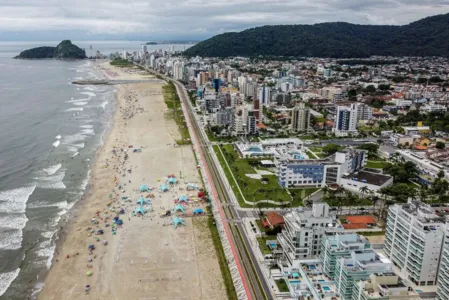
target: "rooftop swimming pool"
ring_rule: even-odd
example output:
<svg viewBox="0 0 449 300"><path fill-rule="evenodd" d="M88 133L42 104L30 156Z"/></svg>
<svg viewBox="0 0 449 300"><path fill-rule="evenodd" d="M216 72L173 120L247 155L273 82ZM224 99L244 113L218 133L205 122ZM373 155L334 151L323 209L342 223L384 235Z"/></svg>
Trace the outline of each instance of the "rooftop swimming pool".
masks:
<svg viewBox="0 0 449 300"><path fill-rule="evenodd" d="M322 287L324 291L331 291L331 289L327 286L323 286L325 287Z"/></svg>

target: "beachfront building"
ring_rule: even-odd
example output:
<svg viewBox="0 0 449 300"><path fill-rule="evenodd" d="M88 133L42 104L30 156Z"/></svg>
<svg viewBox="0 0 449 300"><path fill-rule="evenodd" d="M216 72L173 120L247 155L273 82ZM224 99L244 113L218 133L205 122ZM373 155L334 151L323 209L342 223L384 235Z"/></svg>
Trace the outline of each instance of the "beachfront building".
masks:
<svg viewBox="0 0 449 300"><path fill-rule="evenodd" d="M367 280L373 274L391 273L393 269L393 265L390 260L381 254L376 253L372 250L365 251L352 251L349 258L345 258L343 257L337 260L334 279L337 290L341 297L346 300L352 299L355 283L361 280Z"/></svg>
<svg viewBox="0 0 449 300"><path fill-rule="evenodd" d="M311 209L301 207L296 209L284 216L285 228L277 237L280 244L283 250L283 256L290 266L294 260L317 257L320 253L321 249L321 241L325 233L329 233L340 232L344 230L342 226L338 224L334 213L329 212L329 206L325 203L314 203Z"/></svg>
<svg viewBox="0 0 449 300"><path fill-rule="evenodd" d="M303 142L299 139L295 138L289 139L284 139L271 139L263 140L257 143L243 143L239 142L235 144L236 149L240 157L246 158L253 157L271 157L280 156L289 153L296 154L300 157L304 158L308 157L303 153Z"/></svg>
<svg viewBox="0 0 449 300"><path fill-rule="evenodd" d="M366 251L371 251L372 249L371 245L367 239L364 236L353 233L336 233L332 234L327 234L322 238L321 249L319 257L323 265L323 273L328 277L332 279L335 277L335 269L337 261L341 258L349 257L353 251L357 251L361 252Z"/></svg>
<svg viewBox="0 0 449 300"><path fill-rule="evenodd" d="M366 238L352 233L337 233L327 233L322 240L322 247L327 249L328 253L322 252L319 259L297 259L290 264L280 261L278 265L280 270L276 272L286 282L292 298L299 299L343 300L394 299L417 299L418 294L408 287L393 271L393 265L390 260L381 254L375 252Z"/></svg>
<svg viewBox="0 0 449 300"><path fill-rule="evenodd" d="M390 207L387 219L385 238L385 246L384 251L403 274L407 278L417 285L422 286L432 286L436 284L437 278L437 274L445 231L445 218L437 216L431 206L418 201L413 201L402 205L397 204Z"/></svg>
<svg viewBox="0 0 449 300"><path fill-rule="evenodd" d="M343 175L348 175L363 168L366 164L367 155L365 150L346 149L338 152L333 156L323 159L306 159L293 155L288 155L276 156L275 163L277 167L279 184L283 187L293 187L298 186L303 187L307 186L312 187L322 187L326 185L339 184Z"/></svg>
<svg viewBox="0 0 449 300"><path fill-rule="evenodd" d="M436 300L449 300L449 223L447 223L445 227L445 236L444 241L438 274L437 289L437 293Z"/></svg>
<svg viewBox="0 0 449 300"><path fill-rule="evenodd" d="M355 283L354 290L352 296L352 300L404 300L421 299L418 293L408 286L406 284L398 275L392 272L390 273L371 274L367 280L362 280Z"/></svg>

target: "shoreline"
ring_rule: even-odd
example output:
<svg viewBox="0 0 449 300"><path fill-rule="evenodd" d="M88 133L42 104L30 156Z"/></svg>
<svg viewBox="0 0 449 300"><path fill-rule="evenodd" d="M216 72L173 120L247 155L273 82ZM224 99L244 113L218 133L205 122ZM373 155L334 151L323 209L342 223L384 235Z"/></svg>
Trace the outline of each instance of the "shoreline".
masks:
<svg viewBox="0 0 449 300"><path fill-rule="evenodd" d="M114 190L113 173L121 183L123 177L131 179L124 183L127 194L135 202L136 192L131 192L142 183L157 185L161 177L167 174L179 174L184 184L188 182L199 182L191 146L175 146L175 141L180 135L177 126L173 120L166 119L167 108L162 95L162 83L147 82L119 86L116 96L116 100L112 120L102 145L96 152L92 160L90 177L83 195L67 214L67 220L63 229L59 232L52 264L40 291L35 293L38 299L77 299L84 295L84 286L88 283L93 287L86 297L90 299L116 299L120 296L145 295L150 285L153 293L162 296L186 297L185 289L192 285L199 286L191 291L189 299L226 299L226 293L211 237L203 229L203 222L208 218L185 218L186 226L174 230L172 226L164 227L159 218L159 212L173 205L172 199L179 196L179 189L171 188L168 193L158 195L153 201L163 205L155 204L153 210L141 219L131 216L132 204L126 204L123 229L118 228L116 236L111 236L107 227L103 238L108 240L107 247L93 241L94 235L87 234L91 217L96 215L100 218L109 211L105 209L105 199L108 194L114 207L125 207L113 198L120 196ZM96 66L102 70L105 77L122 77L126 78L143 77L126 69L118 69L106 63ZM143 148L143 153L135 154L131 153L128 160L123 160L111 155L112 149L127 148L125 144ZM190 269L187 273L191 282L187 283L179 277L178 282L167 282L163 284L159 280L181 276L183 265L189 265ZM144 264L151 263L150 275L134 266L133 261ZM160 279L148 278L144 288L133 276L155 276ZM144 228L148 230L145 244L141 244L132 237L141 236ZM93 242L97 248L93 257L87 253L87 246ZM140 247L147 247L147 243L161 249L136 250ZM176 261L184 261L180 266L170 266ZM125 172L125 165L133 170L132 174ZM185 242L171 244L173 238ZM88 270L93 270L93 275L85 276ZM128 248L124 249L123 244L135 245ZM213 275L218 269L218 277ZM148 257L143 261L141 255ZM123 263L130 260L131 265ZM145 256L142 251L149 251ZM200 242L198 236L204 237ZM142 122L149 123L145 127ZM189 285L179 290L185 284ZM119 287L122 283L124 288Z"/></svg>
<svg viewBox="0 0 449 300"><path fill-rule="evenodd" d="M94 179L92 175L97 164L97 161L101 152L105 146L113 129L115 123L116 123L118 99L121 85L118 85L118 88L113 97L114 101L110 104L114 106L112 112L111 121L105 128L105 130L100 138L101 144L95 151L90 162L90 167L87 174L87 179L88 181L85 189L78 200L76 200L73 206L62 217L61 215L60 228L55 233L56 236L54 242L55 247L51 257L51 261L50 268L45 271L45 277L44 281L37 281L31 291L30 299L38 299L40 293L45 286L46 280L55 262L55 255L60 251L58 251L66 241L69 234L68 233L73 226L77 223L76 220L79 213L81 213L82 206L86 206L85 202L92 193L92 187ZM108 75L102 71L102 75L109 80ZM100 64L94 63L93 67L98 68Z"/></svg>

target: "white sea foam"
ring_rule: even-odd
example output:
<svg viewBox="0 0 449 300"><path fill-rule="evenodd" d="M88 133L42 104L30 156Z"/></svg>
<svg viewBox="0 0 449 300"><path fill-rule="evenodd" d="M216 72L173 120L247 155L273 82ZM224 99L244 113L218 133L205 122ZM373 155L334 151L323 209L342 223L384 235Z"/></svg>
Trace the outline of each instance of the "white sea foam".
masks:
<svg viewBox="0 0 449 300"><path fill-rule="evenodd" d="M97 95L95 93L91 92L83 92L79 93L82 94L86 95L90 97L94 97Z"/></svg>
<svg viewBox="0 0 449 300"><path fill-rule="evenodd" d="M80 186L80 188L83 192L85 190L88 184L90 177L90 173L91 171L89 170L86 177L82 182Z"/></svg>
<svg viewBox="0 0 449 300"><path fill-rule="evenodd" d="M96 90L92 87L84 87L83 89L85 90L94 91Z"/></svg>
<svg viewBox="0 0 449 300"><path fill-rule="evenodd" d="M86 105L88 102L75 102L77 103L73 103L73 105L82 106Z"/></svg>
<svg viewBox="0 0 449 300"><path fill-rule="evenodd" d="M82 134L87 135L95 135L95 133L93 129L82 129L81 132Z"/></svg>
<svg viewBox="0 0 449 300"><path fill-rule="evenodd" d="M89 129L94 127L94 125L81 125L80 127L82 128Z"/></svg>
<svg viewBox="0 0 449 300"><path fill-rule="evenodd" d="M65 176L65 171L60 171L60 172L50 176L45 177L33 178L38 181L37 182L37 183L40 188L53 189L65 189L66 187L63 182L62 182Z"/></svg>
<svg viewBox="0 0 449 300"><path fill-rule="evenodd" d="M72 156L71 154L71 157L75 157L75 156L79 155L79 152L75 152Z"/></svg>
<svg viewBox="0 0 449 300"><path fill-rule="evenodd" d="M0 216L0 228L17 229L23 229L25 226L28 220L25 214L7 214L9 215Z"/></svg>
<svg viewBox="0 0 449 300"><path fill-rule="evenodd" d="M48 175L52 175L54 174L61 168L62 164L55 164L57 165L53 165L47 168L44 168L43 171Z"/></svg>
<svg viewBox="0 0 449 300"><path fill-rule="evenodd" d="M40 201L38 202L30 203L28 206L29 209L47 207L56 207L60 209L67 209L68 205L67 201L53 202L44 201Z"/></svg>
<svg viewBox="0 0 449 300"><path fill-rule="evenodd" d="M57 142L56 140L53 144L52 143L53 147L55 147L55 148L59 146L60 142L58 139Z"/></svg>
<svg viewBox="0 0 449 300"><path fill-rule="evenodd" d="M72 146L77 143L82 142L86 139L86 136L80 133L75 133L77 134L70 135L64 138L66 139L63 140L63 144Z"/></svg>
<svg viewBox="0 0 449 300"><path fill-rule="evenodd" d="M22 230L20 229L11 229L13 230L0 231L0 249L5 250L16 250L21 248L22 238ZM0 283L1 285L1 280Z"/></svg>
<svg viewBox="0 0 449 300"><path fill-rule="evenodd" d="M13 281L18 275L20 271L20 268L17 268L17 269L11 272L4 273L0 273L0 296L1 296L5 293L7 289Z"/></svg>
<svg viewBox="0 0 449 300"><path fill-rule="evenodd" d="M83 111L83 108L70 108L66 110L64 111L66 112L81 111Z"/></svg>
<svg viewBox="0 0 449 300"><path fill-rule="evenodd" d="M46 268L49 269L50 269L56 246L54 245L51 246L43 249L41 249L37 251L37 255L40 257L48 257L46 264Z"/></svg>
<svg viewBox="0 0 449 300"><path fill-rule="evenodd" d="M108 101L103 101L105 102L102 102L100 106L104 109L105 109L107 104L108 104Z"/></svg>
<svg viewBox="0 0 449 300"><path fill-rule="evenodd" d="M61 135L57 135L55 138L59 140L60 138L61 140Z"/></svg>
<svg viewBox="0 0 449 300"><path fill-rule="evenodd" d="M26 205L29 198L34 191L37 185L33 185L12 190L8 190L0 192L0 212L13 213L25 213Z"/></svg>
<svg viewBox="0 0 449 300"><path fill-rule="evenodd" d="M71 98L73 99L66 101L66 103L74 103L85 102L90 100L90 98L85 98L75 99Z"/></svg>

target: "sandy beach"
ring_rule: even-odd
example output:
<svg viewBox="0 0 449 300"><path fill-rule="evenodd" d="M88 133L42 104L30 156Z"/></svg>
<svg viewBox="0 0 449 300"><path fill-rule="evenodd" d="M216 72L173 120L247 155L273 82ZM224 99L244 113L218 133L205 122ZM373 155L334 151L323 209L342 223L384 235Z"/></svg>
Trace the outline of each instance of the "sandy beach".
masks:
<svg viewBox="0 0 449 300"><path fill-rule="evenodd" d="M191 146L177 146L175 142L180 136L175 122L166 116L167 108L163 99L162 89L163 83L149 82L134 84L124 84L119 87L113 125L102 148L97 153L91 175L89 192L77 204L71 213L70 220L64 229L64 237L57 247L52 266L37 299L211 299L218 300L227 298L224 284L205 216L191 217L193 210L204 206L200 201L191 201L185 206L186 216L181 217L186 224L174 228L171 217L160 217L168 210L173 212L174 200L184 194L193 200L199 191L186 191L187 183L201 184ZM113 79L144 79L150 76L111 66L107 62L99 65L107 76ZM153 205L143 205L148 211L144 216L132 214L139 206L136 202L141 196L145 197L149 194L154 194L154 198L148 198ZM179 182L163 194L159 189L169 174L174 174ZM112 220L122 208L124 213L118 215L123 225L114 225ZM153 188L150 192L140 193L138 188L143 184ZM96 247L91 253L87 248L90 244ZM98 230L103 230L105 234L97 235ZM90 291L85 292L86 285L90 285ZM128 197L129 201L124 201L121 197ZM138 147L141 152L133 152Z"/></svg>

